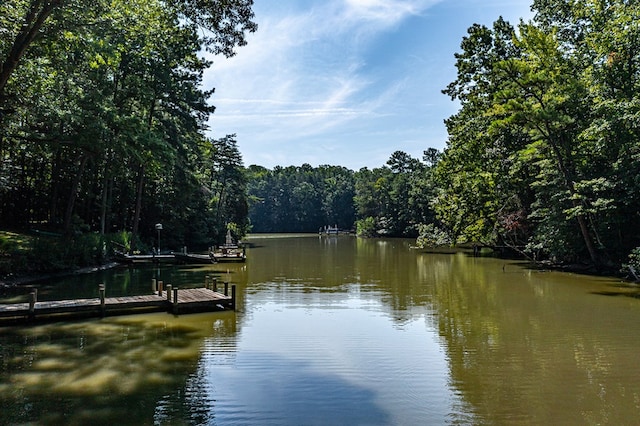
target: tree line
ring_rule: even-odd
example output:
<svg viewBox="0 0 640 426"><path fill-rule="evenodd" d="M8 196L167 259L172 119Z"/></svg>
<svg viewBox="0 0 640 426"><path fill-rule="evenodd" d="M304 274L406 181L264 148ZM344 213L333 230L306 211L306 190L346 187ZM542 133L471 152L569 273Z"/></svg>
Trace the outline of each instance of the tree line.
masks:
<svg viewBox="0 0 640 426"><path fill-rule="evenodd" d="M277 167L271 170L258 166L248 167L249 216L252 232L317 232L325 226L336 226L343 230L352 230L363 236L394 236L417 237L419 225L433 222L434 214L428 202L435 196L430 171L431 165L413 158L401 151L395 151L385 166L372 169L364 168L356 172L343 167L323 165L315 168L306 163L301 166ZM428 154L437 155L437 151L429 149Z"/></svg>
<svg viewBox="0 0 640 426"><path fill-rule="evenodd" d="M462 51L456 55L457 78L443 91L461 104L460 111L446 121L449 137L447 148L436 172L441 190L434 204L438 216L454 237L512 245L531 257L540 257L576 262L586 261L599 268L620 264L640 243L640 49L640 3L621 0L590 0L568 1L535 0L532 9L536 14L531 22L521 22L516 28L499 18L491 27L472 25L461 45Z"/></svg>

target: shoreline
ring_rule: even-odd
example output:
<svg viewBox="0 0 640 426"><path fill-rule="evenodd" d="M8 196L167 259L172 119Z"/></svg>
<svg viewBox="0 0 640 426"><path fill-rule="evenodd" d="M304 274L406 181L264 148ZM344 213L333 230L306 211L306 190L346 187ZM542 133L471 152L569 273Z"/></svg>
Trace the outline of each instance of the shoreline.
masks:
<svg viewBox="0 0 640 426"><path fill-rule="evenodd" d="M110 262L102 265L80 268L69 271L58 272L54 273L46 273L35 275L31 275L17 276L13 278L0 278L0 289L17 287L51 279L83 274L87 274L104 270L112 269L121 265L121 263L115 262Z"/></svg>

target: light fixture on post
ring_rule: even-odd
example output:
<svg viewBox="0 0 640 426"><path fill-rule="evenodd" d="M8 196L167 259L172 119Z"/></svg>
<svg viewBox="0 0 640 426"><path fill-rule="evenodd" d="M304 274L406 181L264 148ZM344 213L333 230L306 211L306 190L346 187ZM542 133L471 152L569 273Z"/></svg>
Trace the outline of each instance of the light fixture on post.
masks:
<svg viewBox="0 0 640 426"><path fill-rule="evenodd" d="M155 230L156 229L158 234L157 243L157 248L158 256L160 253L160 232L163 228L162 224L161 223L157 223L155 226Z"/></svg>

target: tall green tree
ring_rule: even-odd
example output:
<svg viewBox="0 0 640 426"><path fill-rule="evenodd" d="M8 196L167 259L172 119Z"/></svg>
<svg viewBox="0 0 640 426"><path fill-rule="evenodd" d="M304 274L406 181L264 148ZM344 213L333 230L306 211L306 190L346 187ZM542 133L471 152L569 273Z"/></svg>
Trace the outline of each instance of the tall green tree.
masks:
<svg viewBox="0 0 640 426"><path fill-rule="evenodd" d="M448 145L434 173L440 189L435 208L440 219L450 231L454 241L474 241L489 245L511 244L524 245L527 241L511 241L504 237L509 233L502 225L505 218L521 216L528 206L526 189L531 181L531 170L519 164L517 153L526 143L526 136L517 129L492 128L492 119L486 113L492 106L492 98L500 88L501 78L495 71L495 65L500 61L520 55L520 50L513 42L515 29L507 22L499 18L491 28L473 24L461 44L462 52L456 54L457 79L448 86L444 93L461 102L460 112L446 120L449 137ZM525 228L523 222L512 224L521 229Z"/></svg>
<svg viewBox="0 0 640 426"><path fill-rule="evenodd" d="M0 22L5 41L0 46L0 101L6 97L6 85L30 46L41 37L91 23L92 18L96 18L112 6L109 2L72 0L15 0L4 2L0 8L0 16L4 17ZM191 0L168 0L156 2L170 13L180 17L176 24L201 28L207 31L207 35L201 38L202 43L210 52L233 56L235 47L246 45L246 32L256 32L257 26L252 20L254 16L252 9L253 0L229 0L222 3L216 0L195 1Z"/></svg>
<svg viewBox="0 0 640 426"><path fill-rule="evenodd" d="M371 170L364 168L356 173L356 181L354 201L357 218L361 228L368 234L411 237L417 237L420 224L433 223L434 215L430 203L435 196L431 171L431 165L426 164L402 151L395 151L387 162L387 166ZM437 154L430 150L431 160L436 160Z"/></svg>
<svg viewBox="0 0 640 426"><path fill-rule="evenodd" d="M247 189L247 177L244 169L241 155L237 146L236 135L232 134L217 140L210 140L204 152L204 168L203 172L207 188L211 195L209 200L210 210L216 219L217 227L217 233L216 238L218 243L223 243L228 224L234 224L233 229L241 235L233 235L237 239L242 237L249 231Z"/></svg>
<svg viewBox="0 0 640 426"><path fill-rule="evenodd" d="M635 125L638 52L638 24L632 24L639 15L636 3L615 0L558 2L534 1L535 19L529 23L521 23L517 31L501 20L496 21L492 29L474 25L462 44L463 51L457 55L458 78L444 91L462 104L460 111L448 120L449 143L436 172L441 189L436 208L440 217L460 239L485 241L496 245L505 240L518 245L528 242L530 252L570 260L586 259L596 266L615 263L638 242L638 219L636 202L637 182L628 174L637 164L638 139Z"/></svg>

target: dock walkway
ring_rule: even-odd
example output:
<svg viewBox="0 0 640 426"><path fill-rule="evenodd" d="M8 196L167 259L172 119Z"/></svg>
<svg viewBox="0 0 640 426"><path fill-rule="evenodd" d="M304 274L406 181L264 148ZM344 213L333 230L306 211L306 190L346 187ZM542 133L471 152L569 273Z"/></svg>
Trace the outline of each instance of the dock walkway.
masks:
<svg viewBox="0 0 640 426"><path fill-rule="evenodd" d="M34 322L110 316L154 312L169 312L175 314L229 310L235 310L235 286L231 286L231 295L225 294L229 291L226 285L224 294L217 292L215 288L171 289L169 285L165 291L161 290L153 294L121 297L104 297L104 287L100 288L100 298L47 301L36 301L36 295L31 293L29 302L12 304L0 304L0 325L15 324Z"/></svg>

